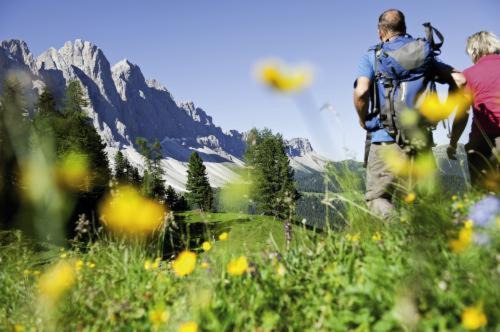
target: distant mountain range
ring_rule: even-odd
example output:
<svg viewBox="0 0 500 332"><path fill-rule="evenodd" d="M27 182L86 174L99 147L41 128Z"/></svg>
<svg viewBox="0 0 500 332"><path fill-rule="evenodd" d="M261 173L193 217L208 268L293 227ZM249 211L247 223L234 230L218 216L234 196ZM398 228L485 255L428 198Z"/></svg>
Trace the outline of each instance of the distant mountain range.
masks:
<svg viewBox="0 0 500 332"><path fill-rule="evenodd" d="M157 139L161 142L164 156L162 164L166 172L165 181L179 190L184 190L186 178L187 161L192 151L197 151L205 161L211 185L217 188L236 176L235 169L244 165L243 159L246 133L235 130L224 131L213 123L213 119L207 113L192 102L177 103L167 88L154 79L146 79L138 66L125 59L111 66L101 49L90 42L77 39L73 42L67 42L58 50L50 48L35 58L24 41L16 40L5 40L0 45L0 91L4 78L10 73L17 74L28 88L28 100L32 106L45 86L51 90L57 99L61 100L69 80L77 80L81 82L90 102L85 110L107 147L107 152L111 162L116 151L121 150L131 163L142 169L142 158L134 145L136 138L143 137L151 141ZM290 158L292 167L299 173L306 174L322 171L328 159L315 152L307 138L294 138L286 141L286 150Z"/></svg>

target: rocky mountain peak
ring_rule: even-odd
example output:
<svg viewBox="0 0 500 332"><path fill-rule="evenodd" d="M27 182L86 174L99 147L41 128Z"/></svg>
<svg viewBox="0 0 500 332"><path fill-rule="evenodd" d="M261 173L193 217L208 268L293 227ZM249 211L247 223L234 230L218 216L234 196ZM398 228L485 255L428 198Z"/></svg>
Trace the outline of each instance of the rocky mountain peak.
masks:
<svg viewBox="0 0 500 332"><path fill-rule="evenodd" d="M73 42L69 41L65 43L63 47L57 51L64 63L59 66L74 67L80 70L86 75L94 80L107 80L111 78L106 76L110 76L110 65L102 50L92 43L88 41L84 41L78 39ZM77 70L76 76L81 76Z"/></svg>
<svg viewBox="0 0 500 332"><path fill-rule="evenodd" d="M161 91L169 92L167 91L169 90L158 81L155 79L148 79L147 78L146 83L148 86L148 87Z"/></svg>
<svg viewBox="0 0 500 332"><path fill-rule="evenodd" d="M34 58L28 47L27 43L25 41L14 39L9 39L1 42L0 46L9 54L12 59L16 61L20 64L28 65L29 69L33 69L36 67Z"/></svg>
<svg viewBox="0 0 500 332"><path fill-rule="evenodd" d="M306 154L314 151L309 140L305 138L294 138L286 141L286 145L287 153L292 157L296 157L303 156Z"/></svg>
<svg viewBox="0 0 500 332"><path fill-rule="evenodd" d="M204 110L195 106L195 105L192 101L188 101L186 102L180 103L179 108L180 108L185 111L188 115L190 117L195 121L208 126L213 126L213 121L211 116L208 116Z"/></svg>
<svg viewBox="0 0 500 332"><path fill-rule="evenodd" d="M114 65L111 69L113 76L120 77L127 80L131 80L146 81L139 66L132 63L127 59L123 59Z"/></svg>

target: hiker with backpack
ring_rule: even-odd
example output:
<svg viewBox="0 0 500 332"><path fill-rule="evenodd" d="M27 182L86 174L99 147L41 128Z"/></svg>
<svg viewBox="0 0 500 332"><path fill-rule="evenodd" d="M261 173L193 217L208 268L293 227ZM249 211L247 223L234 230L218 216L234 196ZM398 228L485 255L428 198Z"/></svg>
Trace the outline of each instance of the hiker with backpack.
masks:
<svg viewBox="0 0 500 332"><path fill-rule="evenodd" d="M500 41L493 33L482 31L471 35L467 41L467 52L475 65L463 71L467 81L465 92L470 96L469 100L473 107L473 117L469 141L465 146L472 185L477 188L484 188L494 191L499 190L498 183L500 176L499 172L500 144ZM450 140L450 144L447 150L450 159L455 159L457 143L467 124L469 106L460 113L457 112L453 123Z"/></svg>
<svg viewBox="0 0 500 332"><path fill-rule="evenodd" d="M416 39L407 34L404 13L395 9L390 9L379 15L378 32L381 42L370 48L360 61L354 88L354 103L361 127L368 131L365 152L365 164L367 171L365 199L369 208L372 212L385 218L389 216L394 207L392 203L396 179L383 159L381 151L385 149L393 149L396 153L413 158L423 151L429 151L433 144L431 128L425 129L425 142L418 145L412 143L409 136L401 125L400 113L407 109L414 109L428 88L435 89L435 82L448 84L451 91L461 88L466 82L463 74L436 59L443 41L443 36L429 24L423 24L426 28L426 39ZM434 33L440 39L440 43L434 43Z"/></svg>

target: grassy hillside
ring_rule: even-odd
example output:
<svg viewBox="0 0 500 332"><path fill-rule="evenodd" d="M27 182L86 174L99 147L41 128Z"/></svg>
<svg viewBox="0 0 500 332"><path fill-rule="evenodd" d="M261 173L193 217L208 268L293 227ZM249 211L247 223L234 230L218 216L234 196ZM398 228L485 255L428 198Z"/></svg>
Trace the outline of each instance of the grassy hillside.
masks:
<svg viewBox="0 0 500 332"><path fill-rule="evenodd" d="M194 226L202 229L191 234L191 236L196 238L191 242L193 245L193 249L199 248L202 242L207 240L219 243L212 251L219 256L238 255L243 254L247 255L262 251L279 251L284 249L285 242L283 222L268 216L251 215L239 213L205 213L198 211L190 211L177 214L176 219L179 224L184 224L185 227L180 226L182 233L187 234L186 230L191 226L192 231ZM292 226L296 236L300 236L306 231L296 226ZM225 232L231 235L224 241L219 241L218 236Z"/></svg>
<svg viewBox="0 0 500 332"><path fill-rule="evenodd" d="M494 330L500 327L500 279L498 267L500 240L497 226L486 228L464 222L469 209L480 197L451 200L446 197L419 200L402 208L392 223L383 223L358 210L344 231L318 234L297 227L293 229L294 239L289 250L284 249L283 224L267 217L228 213L204 214L193 212L181 214L176 222L179 227L200 224L207 227L211 247L207 252L196 246L189 249L197 254L194 270L183 277L178 275L179 255L174 261L157 259L145 242L121 240L101 233L94 241L86 245L79 244L65 250L28 241L19 233L2 233L0 255L2 266L0 277L0 330L100 330L126 330L187 331L185 323L195 324L201 331L309 331L400 331L410 330L439 331L460 330L466 326L486 326L484 330ZM473 242L469 234L488 235L487 242ZM219 240L218 235L228 233L227 239Z"/></svg>

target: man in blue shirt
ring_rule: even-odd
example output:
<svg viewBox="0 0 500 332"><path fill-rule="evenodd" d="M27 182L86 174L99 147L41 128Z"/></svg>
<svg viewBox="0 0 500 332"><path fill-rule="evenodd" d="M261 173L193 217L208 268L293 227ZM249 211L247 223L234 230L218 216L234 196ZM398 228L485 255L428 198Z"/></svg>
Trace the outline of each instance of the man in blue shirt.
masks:
<svg viewBox="0 0 500 332"><path fill-rule="evenodd" d="M370 92L375 76L375 52L371 49L360 59L354 93L354 103L359 119L360 126L371 134L371 142L368 153L367 166L366 193L365 198L369 208L372 212L385 218L389 216L394 207L392 203L392 196L394 191L395 177L390 171L380 155L380 151L385 148L392 149L402 155L406 153L403 149L382 125L379 117L368 118L368 112L370 104ZM381 14L379 18L378 31L381 42L390 43L396 41L400 38L407 38L404 14L400 10L390 9ZM455 89L464 86L466 82L463 75L449 66L436 61L433 67L438 82L448 84ZM377 93L379 100L384 97L377 91L372 93Z"/></svg>

